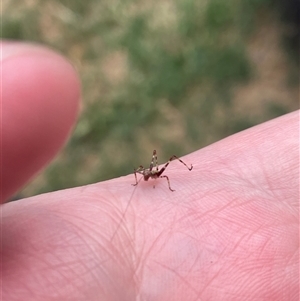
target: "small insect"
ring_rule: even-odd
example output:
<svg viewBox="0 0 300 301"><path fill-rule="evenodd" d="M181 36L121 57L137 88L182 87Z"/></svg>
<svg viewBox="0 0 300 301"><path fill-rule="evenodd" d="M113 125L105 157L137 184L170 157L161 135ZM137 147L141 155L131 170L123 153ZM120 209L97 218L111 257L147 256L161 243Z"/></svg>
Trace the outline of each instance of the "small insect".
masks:
<svg viewBox="0 0 300 301"><path fill-rule="evenodd" d="M137 178L137 173L142 174L143 176L144 181L148 181L150 178L154 179L161 178L165 178L167 179L169 188L172 192L176 190L171 189L169 177L165 175L161 176L166 169L170 162L176 159L178 160L187 167L190 172L193 168L192 164L190 168L189 168L186 163L185 163L180 159L177 156L173 155L165 165L159 170L158 166L156 149L155 151L154 149L151 162L149 168L145 168L142 166L140 166L136 169L134 169L134 172L136 183L131 185L136 186L142 178L138 181ZM154 166L154 160L155 162L155 168L153 168ZM155 188L155 185L152 187Z"/></svg>

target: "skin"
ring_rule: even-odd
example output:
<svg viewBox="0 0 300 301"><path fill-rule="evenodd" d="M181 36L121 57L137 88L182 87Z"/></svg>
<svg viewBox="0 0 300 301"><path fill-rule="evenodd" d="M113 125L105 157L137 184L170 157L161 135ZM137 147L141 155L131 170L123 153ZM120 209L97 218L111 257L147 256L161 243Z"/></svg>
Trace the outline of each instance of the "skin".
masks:
<svg viewBox="0 0 300 301"><path fill-rule="evenodd" d="M193 163L193 170L189 171L177 161L171 163L165 173L169 177L175 192L169 190L165 179L158 179L154 190L152 180L139 182L137 187L130 186L135 182L133 174L101 183L49 193L2 205L1 258L2 263L1 278L3 300L72 300L109 301L146 300L203 300L274 300L298 300L299 266L299 112L294 112L234 135L182 158L188 165ZM53 158L68 136L77 116L80 93L79 81L72 67L61 57L47 49L25 44L4 44L2 92L3 105L2 136L3 159L1 192L3 201L15 192ZM17 65L22 73L16 71Z"/></svg>

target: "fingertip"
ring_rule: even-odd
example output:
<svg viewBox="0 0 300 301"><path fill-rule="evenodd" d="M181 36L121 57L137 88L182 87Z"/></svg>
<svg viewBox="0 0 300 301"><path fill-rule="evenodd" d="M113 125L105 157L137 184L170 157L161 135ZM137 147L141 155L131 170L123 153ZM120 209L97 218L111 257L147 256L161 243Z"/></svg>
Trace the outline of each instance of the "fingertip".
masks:
<svg viewBox="0 0 300 301"><path fill-rule="evenodd" d="M80 82L75 70L67 60L58 54L46 48L35 45L19 43L5 43L1 44L2 52L2 87L1 96L2 100L1 137L2 142L1 193L1 200L5 199L14 193L21 187L37 172L52 159L65 142L71 131L76 121L79 109L80 91Z"/></svg>

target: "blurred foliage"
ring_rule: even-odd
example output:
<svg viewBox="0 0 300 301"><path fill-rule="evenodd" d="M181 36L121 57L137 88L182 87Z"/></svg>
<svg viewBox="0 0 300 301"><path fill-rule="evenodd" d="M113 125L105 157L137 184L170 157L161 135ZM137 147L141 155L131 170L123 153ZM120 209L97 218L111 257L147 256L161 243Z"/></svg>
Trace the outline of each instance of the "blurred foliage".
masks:
<svg viewBox="0 0 300 301"><path fill-rule="evenodd" d="M166 161L173 154L180 156L231 134L288 111L284 104L266 105L263 111L250 116L246 112L242 115L235 112L233 100L235 88L246 84L256 75L247 52L247 41L256 28L257 20L264 11L274 11L272 0L209 0L205 1L183 0L155 1L117 0L109 1L49 0L11 1L5 6L2 24L2 38L33 41L47 45L61 52L73 62L82 79L84 110L72 137L67 146L56 161L49 167L32 188L25 190L24 194L48 191L100 181L132 172L134 166L148 163L154 148L158 150L160 162Z"/></svg>

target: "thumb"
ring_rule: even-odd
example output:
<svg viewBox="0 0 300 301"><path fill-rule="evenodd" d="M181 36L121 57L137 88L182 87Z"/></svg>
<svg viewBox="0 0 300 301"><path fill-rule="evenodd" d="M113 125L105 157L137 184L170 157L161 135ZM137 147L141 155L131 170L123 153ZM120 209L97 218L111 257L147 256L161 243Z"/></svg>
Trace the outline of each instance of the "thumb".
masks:
<svg viewBox="0 0 300 301"><path fill-rule="evenodd" d="M2 51L1 64L2 68L1 103L1 120L0 124L1 136L1 147L0 202L2 202L18 190L36 173L51 160L61 147L69 134L77 116L79 106L80 88L79 80L72 66L63 58L50 50L34 45L20 43L2 42L1 47Z"/></svg>

